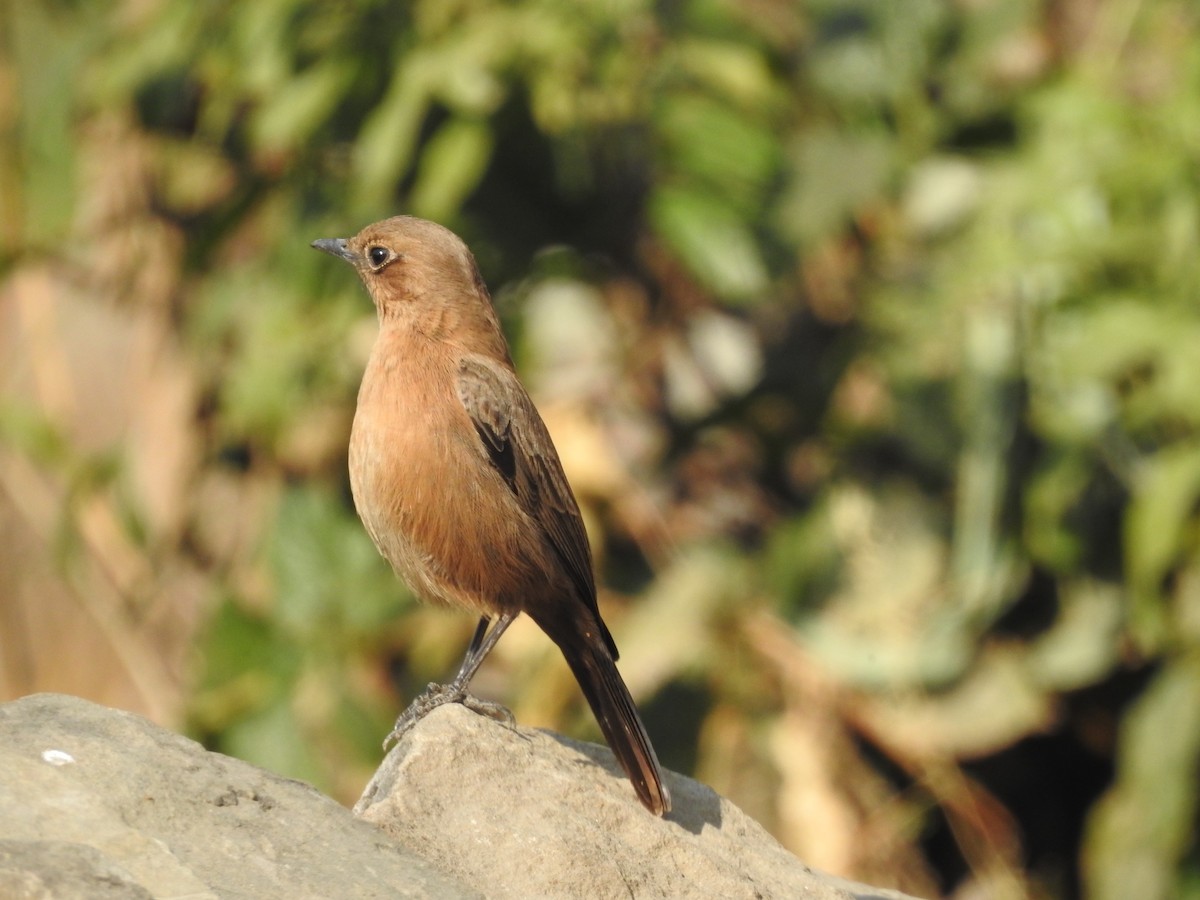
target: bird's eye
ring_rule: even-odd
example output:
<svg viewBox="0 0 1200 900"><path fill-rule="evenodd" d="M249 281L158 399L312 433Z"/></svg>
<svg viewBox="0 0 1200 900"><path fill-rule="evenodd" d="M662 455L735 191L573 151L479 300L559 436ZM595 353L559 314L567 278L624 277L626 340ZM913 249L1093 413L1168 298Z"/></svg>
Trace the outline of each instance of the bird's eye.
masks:
<svg viewBox="0 0 1200 900"><path fill-rule="evenodd" d="M367 257L370 263L373 268L378 268L382 266L389 260L390 256L389 252L385 247L379 246L372 246L367 251Z"/></svg>

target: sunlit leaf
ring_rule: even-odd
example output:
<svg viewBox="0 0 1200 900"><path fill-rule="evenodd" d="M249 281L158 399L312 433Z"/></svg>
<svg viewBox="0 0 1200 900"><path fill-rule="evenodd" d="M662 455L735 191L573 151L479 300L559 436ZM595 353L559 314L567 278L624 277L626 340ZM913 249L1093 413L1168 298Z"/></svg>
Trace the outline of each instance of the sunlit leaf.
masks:
<svg viewBox="0 0 1200 900"><path fill-rule="evenodd" d="M412 194L412 208L415 214L436 220L446 220L454 215L470 192L475 188L485 169L492 151L492 136L490 128L484 122L462 119L454 119L442 126L431 139L422 153Z"/></svg>
<svg viewBox="0 0 1200 900"><path fill-rule="evenodd" d="M357 517L322 491L295 489L284 494L272 549L277 591L276 618L282 626L303 635L324 632L329 640L367 632L387 623L397 612L406 593L373 546Z"/></svg>
<svg viewBox="0 0 1200 900"><path fill-rule="evenodd" d="M778 138L770 129L735 109L702 96L686 95L674 99L659 112L659 127L666 145L664 151L671 170L686 173L705 185L706 192L729 203L742 213L753 213L776 172L780 155Z"/></svg>
<svg viewBox="0 0 1200 900"><path fill-rule="evenodd" d="M74 89L91 36L87 29L62 29L46 7L39 4L19 4L6 10L6 25L13 29L5 42L13 53L7 88L10 121L0 125L8 133L0 158L9 168L0 178L0 187L6 196L0 203L0 222L9 234L19 234L24 244L48 246L65 238L75 202L76 144L72 137Z"/></svg>
<svg viewBox="0 0 1200 900"><path fill-rule="evenodd" d="M888 139L881 133L845 133L827 129L815 128L802 135L789 150L792 174L789 185L780 200L778 219L781 229L798 241L813 242L844 226L865 204L879 197L894 162Z"/></svg>
<svg viewBox="0 0 1200 900"><path fill-rule="evenodd" d="M1176 882L1178 865L1194 837L1198 795L1197 773L1200 761L1200 659L1195 653L1171 662L1157 677L1121 726L1117 783L1105 794L1089 823L1084 850L1084 869L1089 897L1106 900L1137 896L1152 900L1180 896Z"/></svg>
<svg viewBox="0 0 1200 900"><path fill-rule="evenodd" d="M767 273L752 231L732 212L701 189L664 188L657 191L652 201L650 213L656 229L701 280L719 295L737 300L752 300L766 288Z"/></svg>
<svg viewBox="0 0 1200 900"><path fill-rule="evenodd" d="M328 116L342 96L348 78L353 77L354 69L346 60L332 59L316 65L292 79L266 99L255 120L253 132L260 150L267 153L291 150L309 138Z"/></svg>
<svg viewBox="0 0 1200 900"><path fill-rule="evenodd" d="M745 44L736 41L693 38L679 41L676 50L680 66L697 79L709 85L730 100L740 105L759 106L769 101L776 88L764 54Z"/></svg>
<svg viewBox="0 0 1200 900"><path fill-rule="evenodd" d="M1029 734L1045 729L1053 721L1054 705L1051 695L1030 678L1016 647L993 648L984 655L964 678L951 689L934 695L877 699L869 703L873 725L911 753L924 756L945 753L954 756L977 757L997 752Z"/></svg>
<svg viewBox="0 0 1200 900"><path fill-rule="evenodd" d="M1184 444L1163 451L1142 463L1126 523L1125 546L1131 584L1136 593L1135 624L1145 640L1159 640L1163 626L1160 588L1186 540L1194 534L1197 503L1200 498L1200 447Z"/></svg>
<svg viewBox="0 0 1200 900"><path fill-rule="evenodd" d="M355 166L354 186L359 205L368 209L380 209L399 178L406 172L417 151L416 139L430 102L428 78L419 55L414 55L395 71L387 94L365 122L353 150Z"/></svg>
<svg viewBox="0 0 1200 900"><path fill-rule="evenodd" d="M1116 585L1091 582L1081 582L1065 585L1060 593L1060 613L1053 627L1031 644L1028 664L1030 671L1043 686L1061 690L1073 690L1098 682L1119 663L1119 642L1124 624L1124 605L1126 598Z"/></svg>

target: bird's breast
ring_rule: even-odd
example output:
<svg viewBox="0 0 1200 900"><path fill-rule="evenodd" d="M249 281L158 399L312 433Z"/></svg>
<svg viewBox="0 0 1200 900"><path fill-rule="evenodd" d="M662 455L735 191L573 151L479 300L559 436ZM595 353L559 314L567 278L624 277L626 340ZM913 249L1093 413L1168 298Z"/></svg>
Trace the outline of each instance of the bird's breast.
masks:
<svg viewBox="0 0 1200 900"><path fill-rule="evenodd" d="M529 521L513 507L511 495L487 460L473 426L456 393L457 362L452 356L384 345L373 352L360 389L349 449L350 482L357 510L376 547L416 594L427 601L492 613L520 588L505 583L538 566L529 560L530 548L542 542L527 533Z"/></svg>

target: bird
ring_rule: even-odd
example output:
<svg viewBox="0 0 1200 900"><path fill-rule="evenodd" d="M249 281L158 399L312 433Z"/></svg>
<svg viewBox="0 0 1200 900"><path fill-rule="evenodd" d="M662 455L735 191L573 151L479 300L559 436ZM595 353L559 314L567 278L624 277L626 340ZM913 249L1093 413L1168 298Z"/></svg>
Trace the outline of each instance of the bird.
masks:
<svg viewBox="0 0 1200 900"><path fill-rule="evenodd" d="M670 813L671 797L651 741L617 666L618 649L599 612L590 546L580 511L546 426L515 371L508 344L473 255L458 235L438 224L412 216L395 216L367 226L351 238L313 240L313 247L348 262L356 270L374 303L380 327L362 378L350 435L348 462L352 494L359 517L382 556L423 602L473 611L480 618L460 668L449 685L431 684L398 719L390 741L429 711L447 702L469 703L468 685L481 663L513 620L525 612L560 649L610 746L644 807L659 817Z"/></svg>

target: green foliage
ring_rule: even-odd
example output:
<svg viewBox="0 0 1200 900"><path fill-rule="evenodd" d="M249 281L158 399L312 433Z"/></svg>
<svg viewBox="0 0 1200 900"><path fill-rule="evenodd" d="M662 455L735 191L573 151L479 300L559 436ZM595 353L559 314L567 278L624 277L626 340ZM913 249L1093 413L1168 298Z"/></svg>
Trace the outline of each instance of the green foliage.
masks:
<svg viewBox="0 0 1200 900"><path fill-rule="evenodd" d="M1156 679L1122 724L1118 780L1092 816L1086 863L1090 897L1113 898L1135 895L1149 897L1189 896L1178 882L1180 865L1194 846L1197 809L1197 761L1200 757L1200 706L1196 701L1200 688L1200 665L1194 653L1170 664Z"/></svg>
<svg viewBox="0 0 1200 900"><path fill-rule="evenodd" d="M257 611L243 598L227 595L218 606L204 640L204 678L193 707L193 724L224 752L315 781L329 780L329 767L339 765L346 750L329 751L320 735L339 733L353 740L362 754L386 732L387 712L355 682L346 660L377 653L389 626L402 612L404 594L349 510L326 492L317 488L288 490L282 497L267 556L272 576L274 604Z"/></svg>
<svg viewBox="0 0 1200 900"><path fill-rule="evenodd" d="M291 490L283 498L271 550L272 567L275 574L278 605L271 620L304 644L320 640L335 646L342 634L354 638L373 634L401 613L400 591L355 517L350 515L343 504L313 490Z"/></svg>
<svg viewBox="0 0 1200 900"><path fill-rule="evenodd" d="M384 689L394 667L413 684L441 675L465 629L416 610L356 521L344 479L345 439L373 312L350 276L307 246L403 210L458 229L476 251L585 507L603 582L631 592L603 597L634 693L658 696L648 722L667 759L689 759L803 854L823 850L796 812L830 804L843 846L871 848L818 863L928 893L1072 895L1076 879L1095 897L1196 894L1200 612L1200 22L1184 0L1080 6L1083 25L1054 3L782 3L502 0L335 4L298 0L216 5L157 0L100 20L82 4L0 4L0 232L6 269L66 256L92 292L161 326L189 372L196 453L180 494L197 496L174 531L136 509L124 519L158 558L196 567L210 587L189 718L212 744L335 789L354 791L343 770L369 764L399 699ZM103 456L71 447L72 431L33 403L0 397L0 439L44 470L70 473ZM527 652L519 665L506 656L510 688L544 722L572 722L567 677ZM1022 756L1050 744L1070 773L1052 791ZM1048 838L1040 821L1085 822Z"/></svg>

